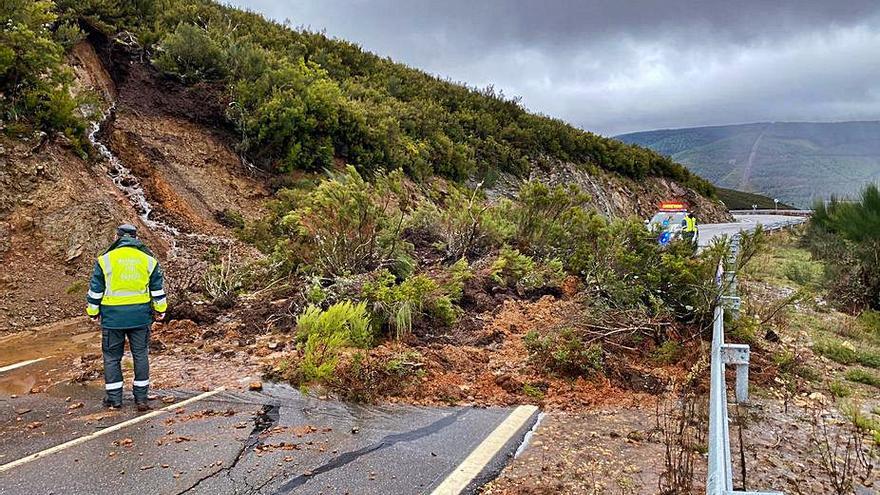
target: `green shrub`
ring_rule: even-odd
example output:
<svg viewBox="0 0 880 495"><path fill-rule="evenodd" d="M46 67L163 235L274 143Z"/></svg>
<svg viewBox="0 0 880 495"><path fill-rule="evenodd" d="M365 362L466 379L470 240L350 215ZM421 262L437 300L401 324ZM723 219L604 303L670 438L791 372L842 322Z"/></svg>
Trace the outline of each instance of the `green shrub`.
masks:
<svg viewBox="0 0 880 495"><path fill-rule="evenodd" d="M372 344L373 336L369 316L364 303L354 304L349 301L343 301L323 310L315 306L310 306L297 318L296 339L302 355L295 374L291 377L294 381L304 385L311 382L321 382L328 383L334 380L341 349L350 346L366 348Z"/></svg>
<svg viewBox="0 0 880 495"><path fill-rule="evenodd" d="M545 392L540 388L532 384L524 383L523 386L523 393L529 397L538 400L542 400L545 396Z"/></svg>
<svg viewBox="0 0 880 495"><path fill-rule="evenodd" d="M877 255L880 250L880 188L875 184L868 184L862 191L859 200L842 202L834 198L827 205L820 201L815 205L806 239L813 255L827 261L831 287L830 294L837 305L849 311L857 312L867 308L880 309L880 266Z"/></svg>
<svg viewBox="0 0 880 495"><path fill-rule="evenodd" d="M393 182L401 180L400 173L393 173L371 183L366 182L354 168L349 167L345 173L336 174L302 197L297 208L283 217L282 223L287 227L293 242L290 248L296 251L291 255L301 260L315 271L328 276L338 276L365 272L382 263L393 264L408 247L399 237L403 214L394 208L395 196L391 189Z"/></svg>
<svg viewBox="0 0 880 495"><path fill-rule="evenodd" d="M880 422L872 418L863 412L857 403L846 403L841 408L841 412L845 417L851 421L853 425L859 430L866 433L872 434L875 442L880 439L878 433L880 433Z"/></svg>
<svg viewBox="0 0 880 495"><path fill-rule="evenodd" d="M781 374L789 374L798 376L806 380L815 381L820 380L821 374L813 367L803 365L803 360L798 357L795 353L789 350L783 349L778 352L772 354L771 358L773 362L778 368Z"/></svg>
<svg viewBox="0 0 880 495"><path fill-rule="evenodd" d="M339 360L339 350L346 345L346 336L342 333L336 333L325 335L315 333L307 335L303 348L303 356L299 363L297 380L302 384L313 382L331 382L334 378L334 373Z"/></svg>
<svg viewBox="0 0 880 495"><path fill-rule="evenodd" d="M56 28L54 35L55 40L67 51L68 51L85 38L85 33L76 25L70 22L61 22Z"/></svg>
<svg viewBox="0 0 880 495"><path fill-rule="evenodd" d="M880 388L880 377L864 369L851 369L846 372L845 376L847 380Z"/></svg>
<svg viewBox="0 0 880 495"><path fill-rule="evenodd" d="M732 341L754 345L757 341L757 336L760 329L760 321L754 316L746 314L742 314L736 319L732 320L729 332Z"/></svg>
<svg viewBox="0 0 880 495"><path fill-rule="evenodd" d="M524 342L532 361L540 367L568 376L584 376L603 371L603 349L598 343L584 344L577 332L571 328L553 329L548 333L543 335L537 331L530 331L524 337Z"/></svg>
<svg viewBox="0 0 880 495"><path fill-rule="evenodd" d="M373 334L369 314L364 303L355 304L350 301L344 301L332 305L325 310L321 310L318 306L308 306L297 319L296 334L296 342L303 343L314 336L318 340L325 340L359 348L369 348L373 342Z"/></svg>
<svg viewBox="0 0 880 495"><path fill-rule="evenodd" d="M398 378L405 378L414 375L423 374L422 365L423 357L419 352L413 351L405 351L395 355L385 363L385 372Z"/></svg>
<svg viewBox="0 0 880 495"><path fill-rule="evenodd" d="M488 246L496 243L499 236L504 236L497 231L503 228L497 220L490 217L492 210L479 196L477 190L472 191L462 190L456 187L451 187L444 199L443 207L440 211L440 222L439 227L448 260L457 260L483 250Z"/></svg>
<svg viewBox="0 0 880 495"><path fill-rule="evenodd" d="M0 3L0 17L2 24L0 31L0 123L7 133L27 133L35 128L49 133L56 132L64 133L78 149L82 146L86 127L84 122L75 112L78 102L71 95L70 88L73 76L69 68L64 65L64 48L52 31L58 17L51 1L10 0ZM60 38L72 33L65 23Z"/></svg>
<svg viewBox="0 0 880 495"><path fill-rule="evenodd" d="M381 323L387 325L394 333L395 337L399 339L411 333L414 320L426 316L437 322L446 325L453 324L458 315L448 296L443 294L438 284L424 275L417 275L409 278L398 284L393 274L386 270L381 270L374 277L363 285L361 297L370 303L374 314L378 315Z"/></svg>
<svg viewBox="0 0 880 495"><path fill-rule="evenodd" d="M523 293L546 288L554 288L560 286L565 277L562 264L559 260L554 259L545 263L537 262L530 257L508 246L503 246L490 269L493 280L503 287L516 288L518 292Z"/></svg>
<svg viewBox="0 0 880 495"><path fill-rule="evenodd" d="M866 332L872 340L880 341L880 311L865 310L858 317L859 324L864 328Z"/></svg>
<svg viewBox="0 0 880 495"><path fill-rule="evenodd" d="M226 53L219 44L212 39L205 29L190 24L180 23L175 30L164 37L159 47L159 56L152 61L160 70L176 76L189 83L209 79L218 79L224 77L226 62Z"/></svg>
<svg viewBox="0 0 880 495"><path fill-rule="evenodd" d="M229 116L236 124L243 137L241 148L252 155L255 161L265 167L284 172L295 170L317 170L331 167L336 151L333 140L333 133L337 129L343 104L343 97L337 84L331 80L320 66L300 60L292 61L281 60L276 67L268 70L255 80L241 80L234 88L235 102L229 107Z"/></svg>
<svg viewBox="0 0 880 495"><path fill-rule="evenodd" d="M848 343L827 340L816 342L813 346L813 350L817 353L826 357L836 362L847 365L858 364L872 368L880 368L880 352L870 348L862 348L858 349Z"/></svg>
<svg viewBox="0 0 880 495"><path fill-rule="evenodd" d="M463 295L465 282L473 277L473 273L466 258L462 258L451 265L448 271L448 277L442 285L443 292L448 295L451 301L456 302L460 301Z"/></svg>
<svg viewBox="0 0 880 495"><path fill-rule="evenodd" d="M654 360L661 364L667 365L676 363L680 360L683 350L681 343L673 340L667 340L654 351L653 356Z"/></svg>
<svg viewBox="0 0 880 495"><path fill-rule="evenodd" d="M838 381L834 381L829 384L829 390L833 396L839 398L843 398L848 397L852 395L852 389L850 388L842 382Z"/></svg>
<svg viewBox="0 0 880 495"><path fill-rule="evenodd" d="M801 285L809 285L816 281L820 276L814 264L808 261L794 260L788 260L783 266L783 273L788 279Z"/></svg>
<svg viewBox="0 0 880 495"><path fill-rule="evenodd" d="M558 186L552 189L542 182L527 182L520 189L517 198L509 204L506 215L514 225L514 238L518 247L527 252L543 256L559 256L572 242L572 233L578 229L585 208L591 198L572 183L568 187Z"/></svg>

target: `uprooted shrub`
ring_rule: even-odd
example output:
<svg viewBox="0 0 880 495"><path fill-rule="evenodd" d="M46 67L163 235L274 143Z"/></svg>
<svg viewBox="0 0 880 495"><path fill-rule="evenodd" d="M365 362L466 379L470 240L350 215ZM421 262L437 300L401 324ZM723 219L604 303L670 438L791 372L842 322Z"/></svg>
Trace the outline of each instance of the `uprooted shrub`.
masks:
<svg viewBox="0 0 880 495"><path fill-rule="evenodd" d="M377 316L379 326L389 328L398 340L412 333L413 322L423 319L446 326L451 325L457 317L457 312L450 298L435 281L423 275L416 275L398 283L393 274L386 270L380 270L372 280L363 283L362 298L370 303L373 314Z"/></svg>
<svg viewBox="0 0 880 495"><path fill-rule="evenodd" d="M416 379L424 375L422 355L414 351L402 351L390 353L377 353L369 354L359 351L342 360L337 368L336 375L336 390L342 393L347 400L370 401L382 395L393 395L401 393L406 387L414 383Z"/></svg>
<svg viewBox="0 0 880 495"><path fill-rule="evenodd" d="M225 309L234 306L238 297L239 291L243 288L245 276L243 269L235 265L232 260L232 254L230 251L219 263L211 265L205 272L203 276L204 291L218 308Z"/></svg>
<svg viewBox="0 0 880 495"><path fill-rule="evenodd" d="M296 334L295 339L302 355L293 380L300 383L319 382L327 382L332 380L341 349L345 347L367 348L373 343L373 333L369 314L364 303L355 304L349 301L343 301L323 310L315 306L310 306L297 318Z"/></svg>
<svg viewBox="0 0 880 495"><path fill-rule="evenodd" d="M543 334L533 330L525 335L524 342L532 361L537 367L566 376L588 376L603 370L603 352L601 344L597 342L585 342L581 335L573 328L565 327Z"/></svg>
<svg viewBox="0 0 880 495"><path fill-rule="evenodd" d="M556 259L545 262L538 261L508 246L503 246L491 267L491 275L494 281L503 287L514 288L521 296L536 291L557 288L561 285L565 277L562 262Z"/></svg>
<svg viewBox="0 0 880 495"><path fill-rule="evenodd" d="M690 318L709 312L715 292L713 277L717 264L719 253L711 251L694 258L691 246L683 242L675 242L664 248L658 245L654 238L637 219L606 221L590 235L580 236L571 255L563 258L569 271L582 276L589 291L615 308L646 307L653 314L669 313L680 318Z"/></svg>

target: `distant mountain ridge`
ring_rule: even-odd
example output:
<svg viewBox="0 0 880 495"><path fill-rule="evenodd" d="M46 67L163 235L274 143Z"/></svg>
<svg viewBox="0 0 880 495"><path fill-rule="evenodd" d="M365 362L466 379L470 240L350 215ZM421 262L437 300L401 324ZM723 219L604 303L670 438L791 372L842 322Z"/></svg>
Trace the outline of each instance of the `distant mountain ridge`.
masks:
<svg viewBox="0 0 880 495"><path fill-rule="evenodd" d="M880 180L880 121L824 122L771 122L658 130L630 133L616 136L622 141L647 147L689 167L692 171L722 187L766 194L797 206L809 206L817 199L824 199L834 195L845 197L855 195L868 182Z"/></svg>

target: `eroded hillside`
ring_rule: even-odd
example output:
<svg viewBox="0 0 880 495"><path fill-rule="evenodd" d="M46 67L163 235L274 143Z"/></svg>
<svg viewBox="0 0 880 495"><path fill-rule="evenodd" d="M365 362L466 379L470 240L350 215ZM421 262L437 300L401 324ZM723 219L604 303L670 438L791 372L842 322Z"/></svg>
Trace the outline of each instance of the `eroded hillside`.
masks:
<svg viewBox="0 0 880 495"><path fill-rule="evenodd" d="M118 41L94 35L71 50L68 60L76 75L75 92L98 95L98 102L86 108L87 118L100 127L94 134L131 174L125 177L95 148L86 159L64 141L48 136L24 140L5 138L1 228L4 234L1 248L7 265L2 282L12 302L0 315L2 327L17 328L32 326L79 314L84 285L93 257L111 240L115 225L127 221L138 223L146 240L174 270L168 280L183 287L196 288L207 265L206 251L225 253L232 245L237 256L261 257L255 250L237 241L232 229L261 218L280 178L249 165L245 157L236 150L237 139L225 121L226 100L221 87L208 83L186 86L163 76L143 60L142 52ZM655 178L637 182L594 167L554 162L535 166L529 178L555 185L575 183L590 195L589 204L607 217L648 216L660 199L671 197L688 198L705 221L724 219L727 213L715 202L667 179ZM489 197L515 196L524 179L507 174L486 190ZM132 185L143 191L143 199L130 197ZM150 204L149 222L144 222L143 200Z"/></svg>

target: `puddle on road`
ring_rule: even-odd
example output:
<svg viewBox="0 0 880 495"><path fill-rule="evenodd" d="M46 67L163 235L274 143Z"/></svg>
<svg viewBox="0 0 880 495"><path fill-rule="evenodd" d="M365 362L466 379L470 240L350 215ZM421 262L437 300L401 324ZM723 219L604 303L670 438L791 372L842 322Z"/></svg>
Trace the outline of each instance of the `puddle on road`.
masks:
<svg viewBox="0 0 880 495"><path fill-rule="evenodd" d="M70 362L73 358L86 354L100 353L101 338L99 329L82 318L76 318L29 330L7 335L0 337L0 367L34 359L47 358L43 361L25 366L0 374L0 394L10 395L15 394L20 395L26 393L34 387L45 383L48 379L55 382L66 377Z"/></svg>
<svg viewBox="0 0 880 495"><path fill-rule="evenodd" d="M59 358L81 355L96 348L100 352L100 330L80 317L45 326L0 337L0 367L28 360L48 357Z"/></svg>

